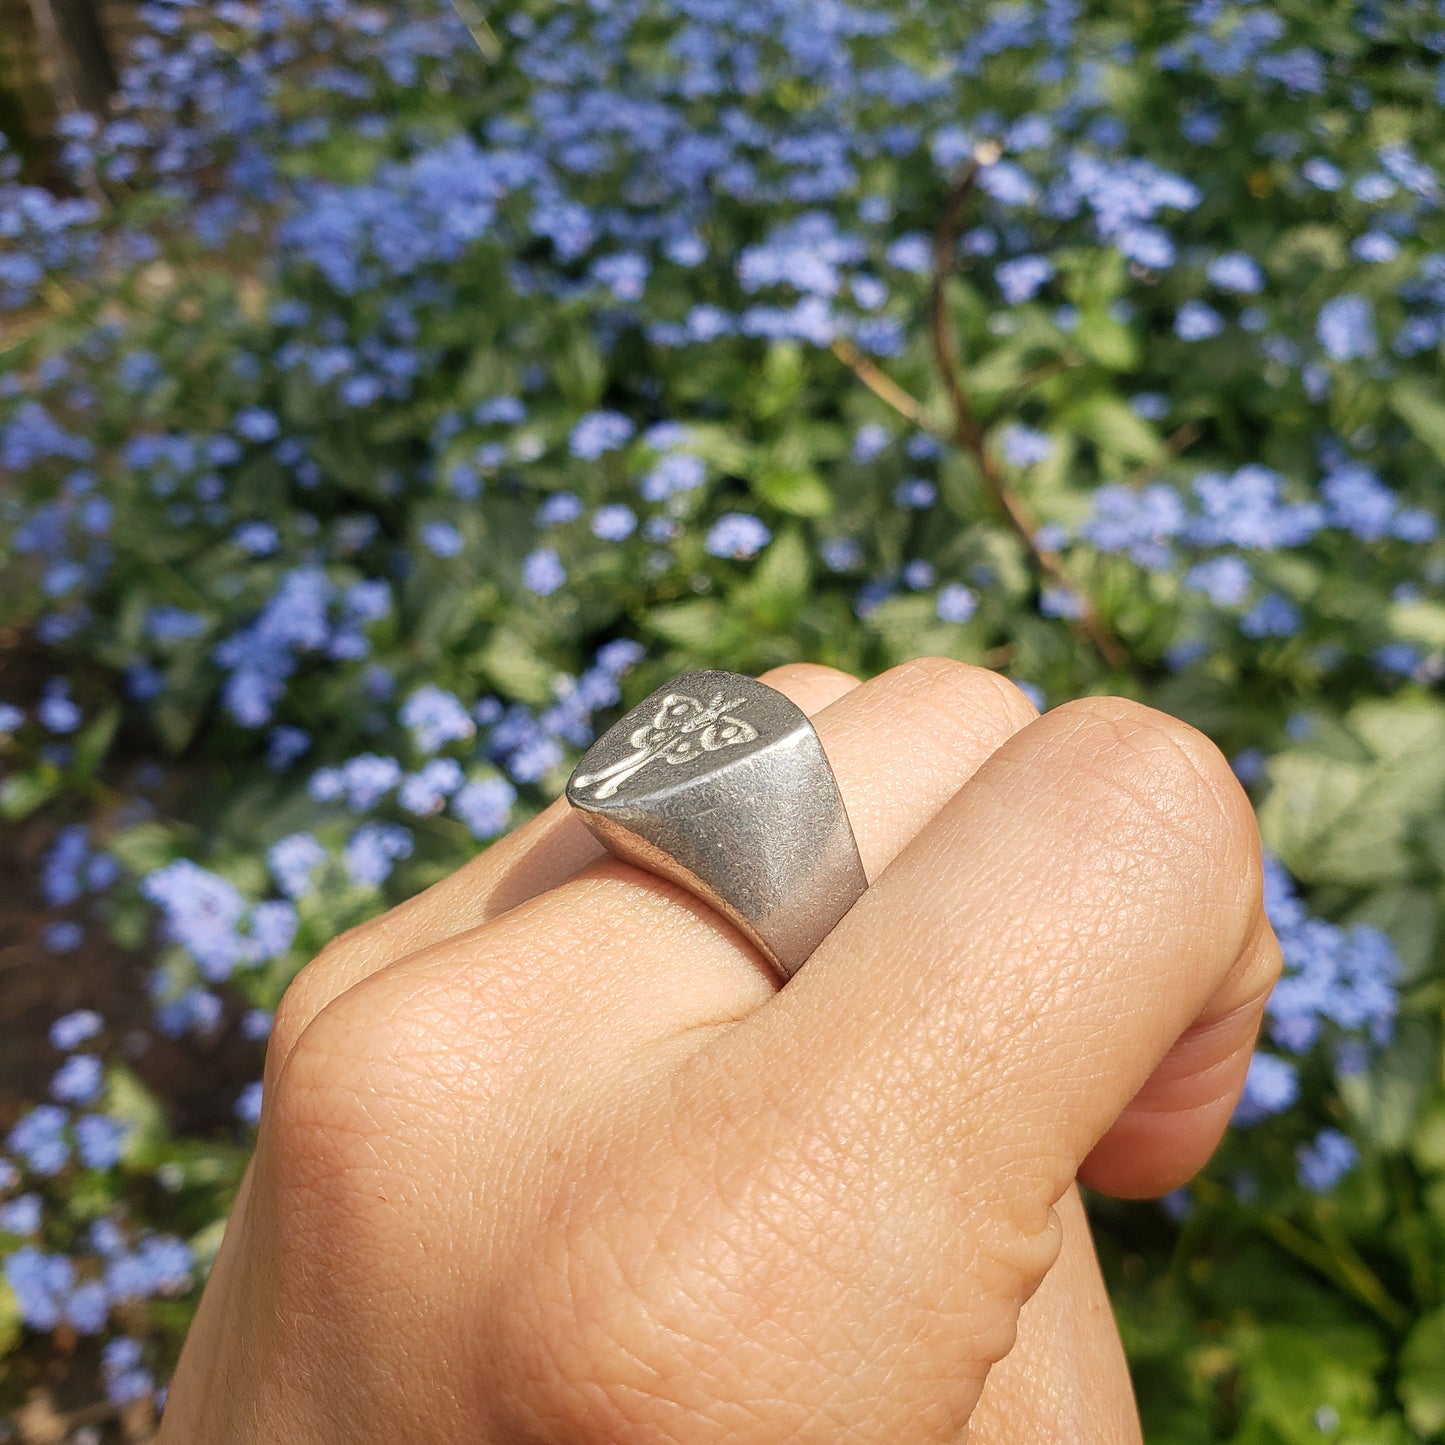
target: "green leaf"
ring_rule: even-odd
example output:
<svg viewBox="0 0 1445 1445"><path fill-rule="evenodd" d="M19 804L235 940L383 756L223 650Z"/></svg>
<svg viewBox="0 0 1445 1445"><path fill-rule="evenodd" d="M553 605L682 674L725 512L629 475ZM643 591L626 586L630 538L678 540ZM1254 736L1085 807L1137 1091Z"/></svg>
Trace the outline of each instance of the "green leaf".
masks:
<svg viewBox="0 0 1445 1445"><path fill-rule="evenodd" d="M1070 409L1066 415L1068 422L1107 455L1137 464L1158 455L1162 443L1155 430L1127 405L1113 397L1100 395Z"/></svg>
<svg viewBox="0 0 1445 1445"><path fill-rule="evenodd" d="M1441 462L1445 464L1445 402L1418 380L1403 377L1391 387L1390 399L1395 411L1417 438L1428 447Z"/></svg>
<svg viewBox="0 0 1445 1445"><path fill-rule="evenodd" d="M22 1318L18 1300L7 1279L0 1275L0 1360L2 1360L19 1341L21 1336Z"/></svg>
<svg viewBox="0 0 1445 1445"><path fill-rule="evenodd" d="M1422 1436L1433 1440L1445 1436L1445 1308L1440 1308L1420 1319L1409 1333L1400 1352L1398 1392L1410 1423Z"/></svg>
<svg viewBox="0 0 1445 1445"><path fill-rule="evenodd" d="M112 1064L106 1074L105 1112L128 1126L128 1131L121 1150L121 1159L124 1164L137 1169L152 1168L158 1163L168 1135L167 1123L163 1108L136 1075L123 1064Z"/></svg>
<svg viewBox="0 0 1445 1445"><path fill-rule="evenodd" d="M646 618L647 626L664 639L707 660L724 659L744 648L748 641L748 631L741 621L728 613L720 602L710 599L699 599L653 609Z"/></svg>
<svg viewBox="0 0 1445 1445"><path fill-rule="evenodd" d="M1389 609L1387 616L1392 632L1401 640L1415 642L1431 648L1445 648L1445 604L1421 600L1396 604Z"/></svg>
<svg viewBox="0 0 1445 1445"><path fill-rule="evenodd" d="M1410 1145L1424 1100L1437 1077L1439 1051L1438 1030L1422 1019L1409 1019L1399 1027L1396 1037L1368 1070L1338 1078L1340 1097L1359 1124L1361 1134L1385 1153L1402 1151Z"/></svg>
<svg viewBox="0 0 1445 1445"><path fill-rule="evenodd" d="M148 821L139 823L114 835L107 841L106 848L134 877L141 878L170 862L176 855L179 843L177 830L160 822Z"/></svg>
<svg viewBox="0 0 1445 1445"><path fill-rule="evenodd" d="M1423 1173L1445 1175L1445 1099L1437 1098L1423 1113L1416 1127L1411 1143L1411 1155L1416 1165Z"/></svg>
<svg viewBox="0 0 1445 1445"><path fill-rule="evenodd" d="M1259 812L1264 839L1294 873L1309 881L1361 885L1401 881L1411 868L1407 841L1415 819L1433 814L1445 799L1445 709L1432 700L1407 699L1398 701L1368 701L1357 706L1347 717L1348 732L1367 750L1363 762L1325 753L1307 744L1278 755L1270 765L1272 787Z"/></svg>
<svg viewBox="0 0 1445 1445"><path fill-rule="evenodd" d="M120 708L116 705L111 705L100 712L83 730L77 739L72 767L74 772L85 778L93 777L97 768L103 760L115 735L120 718Z"/></svg>
<svg viewBox="0 0 1445 1445"><path fill-rule="evenodd" d="M1383 889L1370 894L1361 905L1348 913L1346 922L1371 924L1389 935L1402 961L1404 980L1408 983L1425 976L1434 968L1440 906L1434 891L1426 888L1403 886Z"/></svg>
<svg viewBox="0 0 1445 1445"><path fill-rule="evenodd" d="M1320 1438L1315 1422L1316 1412L1325 1405L1347 1422L1369 1417L1376 1407L1378 1391L1374 1376L1385 1360L1384 1346L1373 1329L1321 1320L1314 1325L1274 1324L1262 1329L1241 1331L1241 1356L1246 1365L1252 1415L1278 1432L1281 1439L1301 1445Z"/></svg>
<svg viewBox="0 0 1445 1445"><path fill-rule="evenodd" d="M495 628L479 659L481 669L490 683L508 697L536 706L543 706L552 700L555 669L539 656L534 645L511 626L504 625Z"/></svg>
<svg viewBox="0 0 1445 1445"><path fill-rule="evenodd" d="M811 553L798 528L794 526L786 529L768 546L747 582L733 596L737 603L753 613L767 626L776 628L791 618L808 595L812 577Z"/></svg>
<svg viewBox="0 0 1445 1445"><path fill-rule="evenodd" d="M779 510L794 516L813 518L825 516L833 510L833 499L821 476L812 468L772 465L761 468L752 483L755 494Z"/></svg>
<svg viewBox="0 0 1445 1445"><path fill-rule="evenodd" d="M13 774L0 782L0 816L9 821L18 821L28 816L55 795L61 783L61 777L58 771L47 763L30 771Z"/></svg>
<svg viewBox="0 0 1445 1445"><path fill-rule="evenodd" d="M1140 345L1138 339L1129 328L1103 311L1091 308L1082 313L1073 334L1081 350L1092 359L1111 371L1124 372L1132 371L1138 366L1140 358Z"/></svg>

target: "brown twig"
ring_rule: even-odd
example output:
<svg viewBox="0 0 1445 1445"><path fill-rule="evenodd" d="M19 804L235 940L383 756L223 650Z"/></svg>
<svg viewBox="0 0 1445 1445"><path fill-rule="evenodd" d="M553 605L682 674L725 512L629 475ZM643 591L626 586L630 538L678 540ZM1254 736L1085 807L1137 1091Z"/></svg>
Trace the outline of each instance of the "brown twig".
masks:
<svg viewBox="0 0 1445 1445"><path fill-rule="evenodd" d="M988 446L987 430L978 417L962 381L960 362L948 316L946 288L954 269L954 259L965 206L976 185L980 167L976 159L964 167L952 185L934 235L934 262L931 295L931 326L934 348L945 390L952 408L956 443L972 457L991 502L1017 533L1040 572L1081 600L1080 627L1108 666L1123 671L1129 661L1121 644L1102 623L1090 599L1071 582L1056 551L1040 546L1036 539L1038 524L1029 507L1008 483Z"/></svg>
<svg viewBox="0 0 1445 1445"><path fill-rule="evenodd" d="M930 431L934 430L927 421L922 405L863 354L849 339L839 338L832 343L832 352L869 390L919 428Z"/></svg>
<svg viewBox="0 0 1445 1445"><path fill-rule="evenodd" d="M1188 422L1176 429L1166 440L1159 453L1141 465L1123 484L1131 490L1139 488L1152 478L1166 462L1174 460L1203 435L1203 429L1198 423Z"/></svg>

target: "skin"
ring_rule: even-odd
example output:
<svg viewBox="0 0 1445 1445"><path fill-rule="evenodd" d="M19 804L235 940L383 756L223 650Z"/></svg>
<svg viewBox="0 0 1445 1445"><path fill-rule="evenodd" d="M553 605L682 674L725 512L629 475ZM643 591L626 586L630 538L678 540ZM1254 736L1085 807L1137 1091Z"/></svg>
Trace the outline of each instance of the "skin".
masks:
<svg viewBox="0 0 1445 1445"><path fill-rule="evenodd" d="M1140 1434L1128 1376L1074 1181L1133 1197L1172 1190L1205 1163L1227 1123L1281 958L1263 909L1260 848L1250 805L1214 744L1175 719L1119 698L1087 698L1039 716L1018 689L990 672L931 658L863 683L829 669L794 665L764 677L810 712L838 777L872 886L784 990L733 928L678 888L607 857L560 803L424 894L335 941L287 990L269 1048L259 1140L170 1392L161 1445L462 1441L568 1445L816 1442L1137 1442Z"/></svg>

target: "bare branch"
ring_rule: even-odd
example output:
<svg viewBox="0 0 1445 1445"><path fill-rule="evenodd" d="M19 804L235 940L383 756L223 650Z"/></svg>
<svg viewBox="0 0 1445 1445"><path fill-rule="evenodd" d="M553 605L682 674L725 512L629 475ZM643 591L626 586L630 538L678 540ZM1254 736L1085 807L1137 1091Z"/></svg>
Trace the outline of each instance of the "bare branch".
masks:
<svg viewBox="0 0 1445 1445"><path fill-rule="evenodd" d="M1037 544L1038 524L1029 507L1007 482L988 444L987 430L977 416L963 383L960 362L948 316L946 287L952 274L964 208L977 183L980 166L977 159L965 165L951 187L934 236L934 269L931 293L931 331L940 374L953 411L956 444L972 457L991 502L1017 533L1041 573L1080 599L1082 608L1078 624L1108 666L1123 671L1129 660L1121 643L1105 628L1090 599L1070 581L1058 553Z"/></svg>

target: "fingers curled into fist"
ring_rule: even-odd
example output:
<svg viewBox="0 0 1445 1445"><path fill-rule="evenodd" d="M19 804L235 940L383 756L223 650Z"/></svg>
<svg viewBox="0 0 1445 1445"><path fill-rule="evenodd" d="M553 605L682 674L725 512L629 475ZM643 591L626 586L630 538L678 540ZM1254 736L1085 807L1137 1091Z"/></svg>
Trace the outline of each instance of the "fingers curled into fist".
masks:
<svg viewBox="0 0 1445 1445"><path fill-rule="evenodd" d="M170 1395L163 1442L722 1442L1129 1441L1139 1438L1129 1384L1073 1181L1133 1196L1173 1189L1207 1160L1232 1110L1280 957L1262 907L1262 870L1252 810L1217 748L1182 722L1120 698L1083 699L1039 716L1018 688L982 669L933 658L860 682L824 667L789 666L763 678L809 712L838 780L871 887L784 989L736 928L682 889L604 854L564 804L554 805L448 880L332 944L287 991L271 1041L258 1146Z"/></svg>

